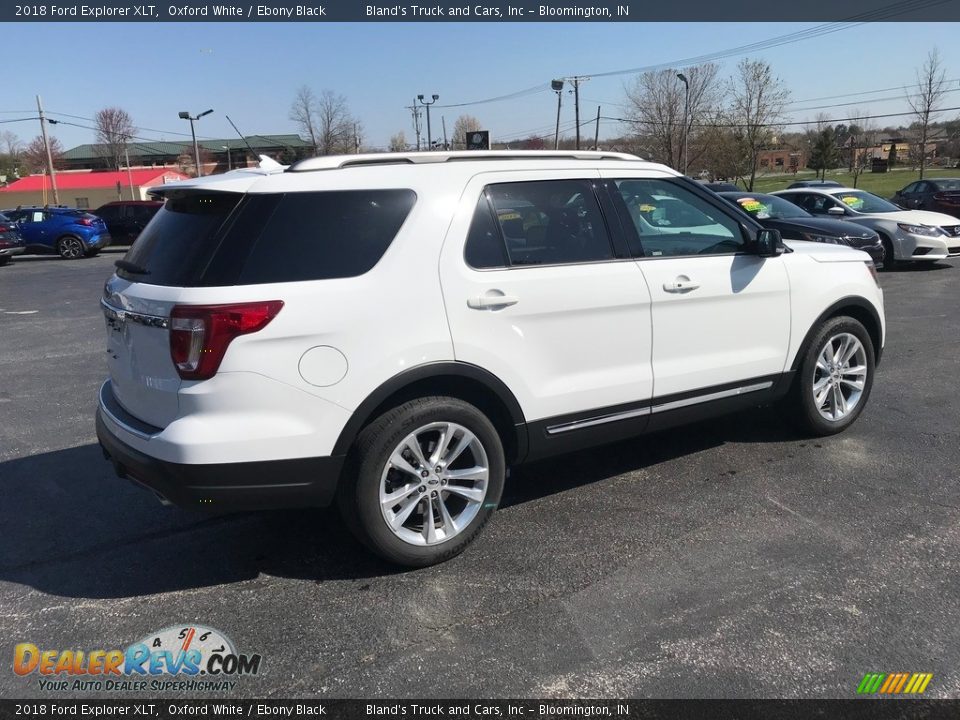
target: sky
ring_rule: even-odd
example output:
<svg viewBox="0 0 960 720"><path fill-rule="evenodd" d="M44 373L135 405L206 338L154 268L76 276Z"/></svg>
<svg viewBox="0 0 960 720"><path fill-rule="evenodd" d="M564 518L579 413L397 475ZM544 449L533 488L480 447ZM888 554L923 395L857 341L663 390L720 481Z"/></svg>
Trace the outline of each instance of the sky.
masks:
<svg viewBox="0 0 960 720"><path fill-rule="evenodd" d="M434 139L442 136L443 118L449 134L459 114L476 116L495 140L519 139L534 134L553 136L557 96L546 87L554 77L598 74L659 64L682 67L686 59L818 27L812 23L581 23L96 23L5 24L4 33L24 49L5 58L5 89L0 105L0 121L36 116L36 95L41 95L49 116L64 122L49 128L66 148L94 141L93 130L64 124L89 125L96 110L117 105L130 113L142 139L184 140L191 128L177 113L215 110L196 124L201 138L235 137L225 114L247 135L294 133L298 128L289 118L290 105L299 86L341 93L363 125L365 146L386 147L392 134L403 131L409 143L415 141L409 107L417 94L441 95L431 114ZM812 120L822 111L839 121L855 110L876 114L908 111L903 88L915 82L915 73L931 49L937 46L950 82L945 107L960 107L960 23L889 23L852 25L838 31L719 61L722 76L729 75L743 56L766 60L791 92L790 120ZM604 117L623 117L624 87L636 77L635 73L593 78L581 85L581 119L595 118L598 104ZM26 142L39 133L39 121L0 123ZM546 89L507 100L457 107L444 107L512 94L539 85ZM572 96L564 95L561 129L574 127ZM612 120L601 122L600 137L620 135L624 126ZM876 122L897 124L901 117Z"/></svg>

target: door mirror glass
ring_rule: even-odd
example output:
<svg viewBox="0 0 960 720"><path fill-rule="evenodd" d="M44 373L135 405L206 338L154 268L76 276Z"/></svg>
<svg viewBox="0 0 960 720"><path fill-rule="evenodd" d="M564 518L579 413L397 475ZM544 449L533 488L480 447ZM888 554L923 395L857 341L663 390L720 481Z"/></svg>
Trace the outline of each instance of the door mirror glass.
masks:
<svg viewBox="0 0 960 720"><path fill-rule="evenodd" d="M766 228L758 231L756 238L756 246L757 254L761 257L773 257L781 255L785 250L779 230Z"/></svg>

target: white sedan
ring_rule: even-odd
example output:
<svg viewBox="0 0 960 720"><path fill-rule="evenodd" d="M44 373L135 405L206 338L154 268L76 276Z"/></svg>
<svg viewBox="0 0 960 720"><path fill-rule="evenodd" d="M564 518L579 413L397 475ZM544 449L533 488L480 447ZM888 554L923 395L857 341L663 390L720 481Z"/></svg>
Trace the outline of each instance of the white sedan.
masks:
<svg viewBox="0 0 960 720"><path fill-rule="evenodd" d="M960 255L960 219L940 213L918 210L905 210L871 193L861 190L841 187L788 189L772 193L790 201L815 215L840 218L869 227L880 235L885 251L885 266L898 261L934 261Z"/></svg>

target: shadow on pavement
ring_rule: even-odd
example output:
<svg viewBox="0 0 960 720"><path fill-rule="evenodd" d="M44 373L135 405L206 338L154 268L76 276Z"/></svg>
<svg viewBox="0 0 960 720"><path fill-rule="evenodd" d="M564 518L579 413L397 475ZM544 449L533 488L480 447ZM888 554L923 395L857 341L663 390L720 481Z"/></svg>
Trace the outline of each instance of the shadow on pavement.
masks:
<svg viewBox="0 0 960 720"><path fill-rule="evenodd" d="M129 597L234 583L263 574L322 582L333 579L359 579L403 572L372 557L353 539L333 509L256 512L215 517L161 505L150 494L115 476L96 444L88 445L0 462L0 527L5 528L0 546L0 581L21 584L55 596L94 598ZM518 505L731 442L783 442L797 437L767 409L637 439L526 466L516 471L508 482L501 507Z"/></svg>

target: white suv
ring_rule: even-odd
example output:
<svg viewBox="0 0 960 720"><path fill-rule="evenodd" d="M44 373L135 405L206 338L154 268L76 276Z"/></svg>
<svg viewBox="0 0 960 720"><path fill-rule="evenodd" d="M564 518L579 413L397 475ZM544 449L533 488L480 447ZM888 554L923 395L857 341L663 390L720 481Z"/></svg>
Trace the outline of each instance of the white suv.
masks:
<svg viewBox="0 0 960 720"><path fill-rule="evenodd" d="M166 502L212 510L338 504L349 525L372 550L397 563L420 567L450 558L475 538L497 506L510 465L622 439L742 407L781 400L808 433L837 433L852 423L866 404L885 337L882 297L869 256L847 247L792 241L787 244L717 196L666 167L616 153L474 152L342 156L304 160L286 169L246 170L163 186L164 204L105 285L109 378L100 391L96 433L119 474L153 490Z"/></svg>

